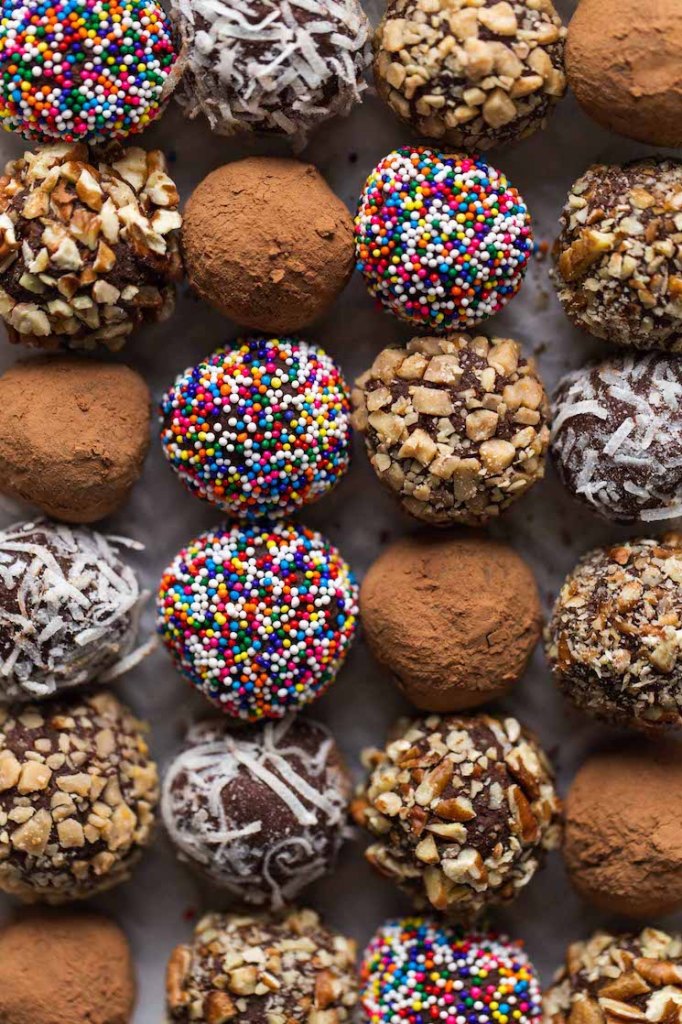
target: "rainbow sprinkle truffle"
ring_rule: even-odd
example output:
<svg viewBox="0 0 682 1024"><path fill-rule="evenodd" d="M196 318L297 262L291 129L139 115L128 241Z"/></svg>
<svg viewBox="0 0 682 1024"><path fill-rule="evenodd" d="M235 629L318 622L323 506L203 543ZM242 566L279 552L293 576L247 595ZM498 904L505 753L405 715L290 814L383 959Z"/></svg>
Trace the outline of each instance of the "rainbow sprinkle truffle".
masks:
<svg viewBox="0 0 682 1024"><path fill-rule="evenodd" d="M314 700L330 685L344 660L355 631L357 611L357 586L347 564L329 541L317 533L298 524L277 524L270 527L248 526L206 532L179 553L162 578L158 599L158 629L174 660L193 685L226 714L248 721L279 717Z"/></svg>
<svg viewBox="0 0 682 1024"><path fill-rule="evenodd" d="M0 119L4 128L41 141L93 141L124 137L144 130L158 115L165 101L170 72L177 58L166 14L154 0L0 0Z"/></svg>
<svg viewBox="0 0 682 1024"><path fill-rule="evenodd" d="M448 1024L527 1024L541 1017L541 991L534 969L520 943L492 934L468 933L421 918L412 917L388 922L378 930L366 951L361 968L361 1003L370 1024L433 1024L438 1021Z"/></svg>
<svg viewBox="0 0 682 1024"><path fill-rule="evenodd" d="M518 291L527 268L533 245L529 215L523 199L502 173L480 158L444 154L425 147L403 147L387 155L370 174L360 200L355 221L357 266L365 278L371 293L400 318L436 331L467 330L501 310Z"/></svg>
<svg viewBox="0 0 682 1024"><path fill-rule="evenodd" d="M179 376L161 402L162 442L166 457L191 492L237 518L283 517L324 496L349 468L350 408L346 383L334 361L320 348L298 339L252 337L220 350Z"/></svg>

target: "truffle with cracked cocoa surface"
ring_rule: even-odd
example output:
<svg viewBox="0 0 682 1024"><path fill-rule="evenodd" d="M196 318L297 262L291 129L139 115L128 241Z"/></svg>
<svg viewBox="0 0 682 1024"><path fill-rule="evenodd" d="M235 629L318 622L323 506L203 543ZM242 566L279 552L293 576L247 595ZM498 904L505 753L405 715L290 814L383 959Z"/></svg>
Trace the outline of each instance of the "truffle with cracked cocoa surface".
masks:
<svg viewBox="0 0 682 1024"><path fill-rule="evenodd" d="M148 388L139 374L124 365L99 362L75 356L47 356L14 364L0 376L0 491L8 496L31 503L51 517L73 523L92 523L114 513L126 500L141 471L148 450L151 400Z"/></svg>
<svg viewBox="0 0 682 1024"><path fill-rule="evenodd" d="M503 696L521 676L541 633L541 610L537 587L530 568L509 546L474 533L455 536L418 534L394 542L371 566L361 586L360 607L365 636L374 655L388 670L413 705L427 711L460 711Z"/></svg>

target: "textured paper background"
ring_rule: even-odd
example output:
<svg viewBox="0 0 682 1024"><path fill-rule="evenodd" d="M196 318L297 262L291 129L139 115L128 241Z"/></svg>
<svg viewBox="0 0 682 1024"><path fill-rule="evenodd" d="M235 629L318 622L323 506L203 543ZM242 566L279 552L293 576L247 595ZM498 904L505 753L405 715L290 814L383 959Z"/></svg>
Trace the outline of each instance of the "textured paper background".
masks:
<svg viewBox="0 0 682 1024"><path fill-rule="evenodd" d="M163 1019L164 964L173 945L191 934L191 916L228 905L219 891L203 886L177 862L161 830L131 881L93 904L118 918L135 949L140 988L135 1024L159 1024ZM533 216L536 240L551 242L569 185L592 162L632 159L648 149L598 130L568 97L558 108L547 130L514 148L493 153L492 161L505 170L524 195ZM547 608L565 575L586 548L629 533L599 522L568 499L552 472L492 532L512 543L533 564ZM144 474L125 509L101 528L133 537L147 546L134 561L146 585L154 592L161 571L184 542L221 518L218 513L187 495L165 462L155 436ZM339 546L360 578L386 543L413 528L378 485L358 441L352 471L334 495L301 516L304 521L328 534ZM567 884L560 856L555 854L514 906L492 917L495 924L524 939L546 981L559 963L567 943L599 925L618 924L583 906ZM360 749L382 742L389 723L408 708L369 655L360 636L335 686L312 710L312 715L329 724L356 774ZM489 332L516 337L537 356L546 384L552 388L561 373L584 362L600 346L571 328L556 300L548 277L548 261L532 265L523 290L503 314L483 327ZM369 169L387 152L410 138L372 94L347 120L336 120L323 127L302 155L315 164L352 210ZM182 291L173 320L137 335L120 357L140 370L157 399L177 373L238 333L236 327ZM557 764L562 794L587 751L610 735L569 709L556 693L540 649L528 673L504 707L537 731ZM336 873L306 893L305 902L321 911L330 923L365 942L384 917L408 909L392 885L374 875L362 860L363 839L346 846ZM137 712L152 721L153 748L162 768L180 742L188 723L206 713L206 706L177 675L161 649L128 676L119 688ZM410 339L411 331L376 309L357 275L326 318L308 333L337 357L349 381L366 368L379 349L393 341ZM164 148L184 198L215 167L250 153L286 153L286 146L261 141L239 142L211 136L205 122L187 123L174 103L160 123L144 137L144 145ZM0 512L2 526L32 512L3 502ZM0 349L0 370L27 354L4 343ZM3 136L0 147L3 162L23 149L21 141ZM379 0L369 0L368 11L375 25L382 11ZM574 0L558 0L566 20L575 6ZM148 632L154 628L151 604L143 622ZM2 913L12 908L3 900Z"/></svg>

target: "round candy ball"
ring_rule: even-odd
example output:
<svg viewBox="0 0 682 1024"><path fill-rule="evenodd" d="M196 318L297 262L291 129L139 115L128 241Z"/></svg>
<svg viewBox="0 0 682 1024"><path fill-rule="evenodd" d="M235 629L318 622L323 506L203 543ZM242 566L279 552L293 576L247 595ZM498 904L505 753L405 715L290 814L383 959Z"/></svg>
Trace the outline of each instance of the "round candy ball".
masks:
<svg viewBox="0 0 682 1024"><path fill-rule="evenodd" d="M185 206L182 236L186 271L191 285L200 297L241 326L282 336L299 330L323 316L347 284L353 269L353 220L344 203L333 193L316 167L298 160L270 157L252 157L230 163L210 173L195 190Z"/></svg>
<svg viewBox="0 0 682 1024"><path fill-rule="evenodd" d="M282 1018L295 1024L311 1024L321 1018L333 1024L346 1024L351 1018L358 987L355 969L355 942L325 928L315 911L302 909L276 916L258 916L209 914L198 923L191 944L178 946L171 956L167 973L167 1007L169 1024L197 1024L201 1021L229 1021L239 1016L251 1024L269 1024Z"/></svg>
<svg viewBox="0 0 682 1024"><path fill-rule="evenodd" d="M641 142L663 147L678 147L682 145L682 74L679 57L682 46L682 28L677 0L659 0L646 7L637 0L581 0L570 22L566 53L566 65L569 82L578 101L588 115L604 127Z"/></svg>
<svg viewBox="0 0 682 1024"><path fill-rule="evenodd" d="M364 72L370 61L369 22L358 0L318 0L313 4L280 4L267 0L221 0L217 4L198 0L171 0L171 13L183 44L180 62L184 73L176 96L190 119L204 114L214 132L225 135L249 132L261 132L292 137L299 146L304 145L310 132L332 116L348 114L365 89Z"/></svg>
<svg viewBox="0 0 682 1024"><path fill-rule="evenodd" d="M527 137L542 127L566 88L563 59L565 30L551 0L514 0L502 3L486 0L476 5L435 5L429 0L392 0L375 35L374 73L378 91L395 113L421 136L472 153Z"/></svg>
<svg viewBox="0 0 682 1024"><path fill-rule="evenodd" d="M561 232L554 246L554 281L565 312L578 327L613 344L644 349L658 348L673 352L682 351L682 250L678 243L679 197L682 190L682 161L648 158L624 165L593 165L573 186L561 217Z"/></svg>
<svg viewBox="0 0 682 1024"><path fill-rule="evenodd" d="M488 908L512 901L531 880L548 850L558 847L561 836L561 806L554 788L553 773L546 756L533 737L514 718L497 719L483 713L463 717L434 715L397 724L384 751L367 751L370 773L351 808L356 822L370 831L375 840L365 853L367 859L379 872L395 881L412 899L417 909L432 909L453 919L469 921Z"/></svg>
<svg viewBox="0 0 682 1024"><path fill-rule="evenodd" d="M547 655L557 683L574 704L594 716L632 727L682 726L682 635L679 624L682 619L682 550L678 534L659 539L630 540L587 553L566 580L556 601L547 633Z"/></svg>
<svg viewBox="0 0 682 1024"><path fill-rule="evenodd" d="M147 727L110 693L105 691L36 706L7 705L0 713L0 812L6 824L0 836L0 890L29 902L40 901L54 904L90 897L127 880L144 847L151 843L158 792L157 768L149 756L146 737Z"/></svg>
<svg viewBox="0 0 682 1024"><path fill-rule="evenodd" d="M258 337L242 340L220 350L179 376L161 402L162 429L161 437L165 455L189 490L237 518L281 517L323 497L347 471L350 458L350 409L346 385L338 366L320 347L298 339Z"/></svg>
<svg viewBox="0 0 682 1024"><path fill-rule="evenodd" d="M165 319L173 312L175 301L174 283L183 277L179 245L179 196L161 151L145 151L138 147L110 147L104 157L82 143L71 146L52 144L9 163L0 182L0 313L11 341L48 349L93 348L99 346L118 351L135 328Z"/></svg>
<svg viewBox="0 0 682 1024"><path fill-rule="evenodd" d="M228 715L247 721L279 717L316 699L331 684L344 661L356 628L357 586L349 568L337 550L323 536L303 526L285 523L269 526L237 526L205 532L180 552L163 575L158 597L158 627L165 644L179 669L213 704Z"/></svg>
<svg viewBox="0 0 682 1024"><path fill-rule="evenodd" d="M370 291L387 309L410 323L440 331L471 328L501 310L519 290L533 249L530 219L525 202L504 175L481 158L450 155L426 148L407 146L389 153L371 172L360 198L355 223L357 265Z"/></svg>
<svg viewBox="0 0 682 1024"><path fill-rule="evenodd" d="M72 528L45 520L17 524L0 532L0 696L3 701L27 701L47 699L66 689L90 683L105 674L112 676L125 669L134 645L143 598L134 571L120 559L117 542L86 528Z"/></svg>
<svg viewBox="0 0 682 1024"><path fill-rule="evenodd" d="M170 74L177 57L165 11L155 0L41 0L2 0L0 7L0 120L5 128L44 142L54 139L66 141L115 139L142 132L159 114L171 87Z"/></svg>
<svg viewBox="0 0 682 1024"><path fill-rule="evenodd" d="M679 358L648 352L637 356L626 355L616 356L573 372L562 379L555 394L552 455L562 481L570 493L605 518L624 522L665 520L682 515L682 367Z"/></svg>
<svg viewBox="0 0 682 1024"><path fill-rule="evenodd" d="M518 1024L529 1024L542 1016L541 988L537 975L520 942L491 933L465 932L426 918L409 917L386 922L375 934L365 952L361 966L360 1003L369 1024L433 1024L433 1020L448 1021L465 1021L469 1024L499 1024L511 1020Z"/></svg>
<svg viewBox="0 0 682 1024"><path fill-rule="evenodd" d="M377 356L371 368L358 379L353 395L354 426L363 432L370 461L381 482L397 496L403 509L418 519L434 525L481 525L495 518L544 476L545 455L549 441L549 403L533 361L525 359L517 342L507 339L453 335L415 338L404 348L386 348Z"/></svg>
<svg viewBox="0 0 682 1024"><path fill-rule="evenodd" d="M192 727L183 748L169 766L163 785L162 812L165 825L180 857L238 900L279 909L293 901L306 886L333 869L343 839L352 787L337 746L325 727L290 716L279 722L266 722L262 728L231 733L224 722L211 721Z"/></svg>
<svg viewBox="0 0 682 1024"><path fill-rule="evenodd" d="M647 922L653 918L677 911L682 907L682 848L679 841L682 810L682 749L679 743L659 739L657 743L633 742L590 757L579 770L566 796L566 819L564 852L569 878L581 896L604 913L626 916Z"/></svg>
<svg viewBox="0 0 682 1024"><path fill-rule="evenodd" d="M44 910L25 914L9 922L0 933L0 1020L14 1024L72 1024L76 1021L91 1024L130 1024L134 1008L136 989L133 958L126 936L112 920L94 913L50 912Z"/></svg>

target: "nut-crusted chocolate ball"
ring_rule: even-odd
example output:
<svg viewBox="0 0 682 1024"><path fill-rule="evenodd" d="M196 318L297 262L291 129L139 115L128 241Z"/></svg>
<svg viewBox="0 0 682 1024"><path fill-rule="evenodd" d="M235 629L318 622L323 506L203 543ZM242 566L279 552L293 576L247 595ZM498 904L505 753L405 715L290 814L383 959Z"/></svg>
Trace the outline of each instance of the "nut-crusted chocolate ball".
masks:
<svg viewBox="0 0 682 1024"><path fill-rule="evenodd" d="M301 890L332 869L343 838L351 787L338 748L328 731L321 725L289 716L281 722L265 724L264 728L232 733L224 722L209 721L191 728L183 749L172 762L164 779L162 806L163 820L180 857L238 899L279 909L296 898Z"/></svg>
<svg viewBox="0 0 682 1024"><path fill-rule="evenodd" d="M209 914L198 923L192 944L177 946L170 958L167 974L167 1005L169 1024L189 1024L193 1022L227 1022L235 1018L254 1024L343 1024L348 1021L358 998L358 983L355 970L356 949L353 942L327 929L313 910L296 910L281 917Z"/></svg>
<svg viewBox="0 0 682 1024"><path fill-rule="evenodd" d="M680 536L670 535L660 540L644 539L629 541L589 552L566 579L556 602L547 632L547 654L557 683L576 706L599 718L641 728L682 725L682 549Z"/></svg>
<svg viewBox="0 0 682 1024"><path fill-rule="evenodd" d="M50 145L9 163L0 182L0 316L4 319L10 341L51 349L104 346L115 351L139 325L167 317L174 309L174 282L182 277L178 237L181 221L178 192L166 169L163 153L115 146L100 155L83 144Z"/></svg>
<svg viewBox="0 0 682 1024"><path fill-rule="evenodd" d="M639 933L616 935L603 931L596 932L588 940L574 942L568 947L566 959L552 986L546 991L543 1001L545 1024L607 1024L617 1014L617 1020L642 1020L662 1022L669 1012L673 1020L679 1020L679 1008L682 1001L682 938L647 926Z"/></svg>
<svg viewBox="0 0 682 1024"><path fill-rule="evenodd" d="M666 520L682 514L682 365L679 358L654 353L615 356L572 372L561 380L554 398L551 452L560 477L570 493L605 518L625 522Z"/></svg>
<svg viewBox="0 0 682 1024"><path fill-rule="evenodd" d="M482 714L465 717L447 716L399 722L385 751L368 751L365 757L371 773L353 803L353 817L377 838L365 853L369 862L413 897L416 908L432 908L452 918L466 920L474 917L488 907L512 901L532 878L548 850L559 846L561 805L554 788L552 770L545 755L533 737L513 718L501 720Z"/></svg>
<svg viewBox="0 0 682 1024"><path fill-rule="evenodd" d="M566 32L551 0L484 0L474 5L465 0L392 0L376 32L374 70L377 89L396 114L423 136L468 151L478 151L527 137L543 126L550 111L565 92L564 43Z"/></svg>
<svg viewBox="0 0 682 1024"><path fill-rule="evenodd" d="M113 674L126 668L123 659L132 652L136 637L139 613L143 599L135 572L122 561L117 550L118 542L86 528L72 528L43 519L14 525L0 532L0 698L4 701L42 700L66 689L94 681L105 672Z"/></svg>
<svg viewBox="0 0 682 1024"><path fill-rule="evenodd" d="M555 269L553 275L560 300L568 316L579 327L613 344L648 349L682 350L682 161L649 158L624 165L594 165L573 185L561 218L561 232L554 246Z"/></svg>
<svg viewBox="0 0 682 1024"><path fill-rule="evenodd" d="M224 135L259 132L292 137L297 144L303 145L312 130L332 116L348 114L365 89L364 74L371 58L369 42L370 24L358 0L309 0L305 3L279 3L274 0L171 0L172 16L182 42L180 64L184 72L176 96L190 119L203 114L214 132Z"/></svg>
<svg viewBox="0 0 682 1024"><path fill-rule="evenodd" d="M397 496L403 509L420 520L437 525L465 524L479 525L498 515L544 475L544 460L549 440L547 396L533 362L522 355L520 345L514 340L455 334L444 337L417 337L404 348L387 348L378 355L370 369L358 379L353 394L355 427L364 433L368 455L379 480Z"/></svg>
<svg viewBox="0 0 682 1024"><path fill-rule="evenodd" d="M56 904L89 897L125 881L143 849L151 840L158 793L157 767L149 756L145 726L109 692L103 691L88 696L42 705L14 705L0 709L0 868L0 890L29 902L40 901Z"/></svg>

